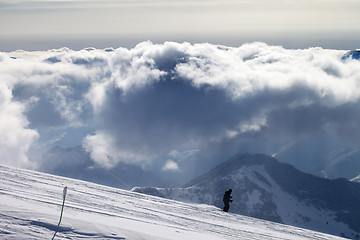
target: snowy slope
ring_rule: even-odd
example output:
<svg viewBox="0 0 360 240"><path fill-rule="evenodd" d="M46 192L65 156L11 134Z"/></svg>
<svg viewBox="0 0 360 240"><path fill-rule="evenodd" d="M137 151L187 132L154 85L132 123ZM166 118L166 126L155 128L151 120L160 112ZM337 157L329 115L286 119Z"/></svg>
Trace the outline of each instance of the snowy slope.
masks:
<svg viewBox="0 0 360 240"><path fill-rule="evenodd" d="M233 189L233 201L230 205L230 212L286 224L340 236L347 236L355 239L359 239L360 226L359 221L360 185L350 182L345 179L330 180L303 173L289 165L282 163L271 157L260 154L239 154L210 171L180 188L134 188L133 191L139 192L181 201L214 205L219 207L223 206L222 199L224 192L229 188Z"/></svg>
<svg viewBox="0 0 360 240"><path fill-rule="evenodd" d="M357 176L354 178L349 181L356 182L360 182L360 175L358 176Z"/></svg>
<svg viewBox="0 0 360 240"><path fill-rule="evenodd" d="M199 240L224 239L315 239L341 239L341 238L311 231L238 215L225 213L214 206L184 203L104 186L82 181L45 174L31 171L0 166L0 239L132 239L136 240L171 239L195 239ZM62 191L65 185L69 187L62 221L60 227L58 224L62 199Z"/></svg>
<svg viewBox="0 0 360 240"><path fill-rule="evenodd" d="M351 51L350 51L345 54L344 55L342 58L343 62L344 61L350 58L351 59L355 59L359 60L360 58L360 50L353 50Z"/></svg>

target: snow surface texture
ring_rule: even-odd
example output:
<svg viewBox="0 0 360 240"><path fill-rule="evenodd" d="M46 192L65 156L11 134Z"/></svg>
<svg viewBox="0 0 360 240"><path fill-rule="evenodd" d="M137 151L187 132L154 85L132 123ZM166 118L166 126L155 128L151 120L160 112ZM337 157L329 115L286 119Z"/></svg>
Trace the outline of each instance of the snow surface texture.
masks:
<svg viewBox="0 0 360 240"><path fill-rule="evenodd" d="M307 230L233 214L224 213L218 208L209 205L189 204L95 184L87 182L30 171L0 166L0 239L7 239L134 239L138 240L169 239L207 239L299 239L342 239L338 237ZM61 225L58 225L62 201L62 191L65 186L69 186Z"/></svg>
<svg viewBox="0 0 360 240"><path fill-rule="evenodd" d="M180 188L162 188L140 187L131 189L134 191L186 202L215 205L219 207L223 207L222 198L224 193L228 188L232 188L233 203L230 204L230 212L291 225L340 236L346 236L359 240L358 210L360 186L344 179L330 180L317 177L299 171L287 164L281 163L268 156L260 154L240 154Z"/></svg>

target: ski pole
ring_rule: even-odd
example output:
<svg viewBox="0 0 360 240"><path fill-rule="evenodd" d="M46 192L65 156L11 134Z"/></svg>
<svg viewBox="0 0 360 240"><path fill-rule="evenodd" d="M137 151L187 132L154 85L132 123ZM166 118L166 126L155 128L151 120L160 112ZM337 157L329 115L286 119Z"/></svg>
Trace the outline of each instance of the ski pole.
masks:
<svg viewBox="0 0 360 240"><path fill-rule="evenodd" d="M65 186L63 192L63 202L61 212L59 223L58 225L60 225L62 218L64 206L66 196L67 192L67 186Z"/></svg>

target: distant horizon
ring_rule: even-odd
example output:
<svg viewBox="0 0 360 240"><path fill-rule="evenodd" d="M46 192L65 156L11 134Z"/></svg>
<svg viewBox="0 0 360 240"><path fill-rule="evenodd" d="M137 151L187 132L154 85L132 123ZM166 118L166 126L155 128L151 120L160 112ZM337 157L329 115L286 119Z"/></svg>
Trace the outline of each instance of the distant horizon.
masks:
<svg viewBox="0 0 360 240"><path fill-rule="evenodd" d="M59 49L65 47L77 51L85 48L92 47L99 49L124 47L129 49L133 48L138 44L142 42L149 41L155 44L161 44L168 41L181 43L186 42L193 44L197 44L208 43L218 45L222 45L230 47L238 47L246 43L263 42L269 45L281 46L287 49L305 49L319 47L326 49L343 50L355 50L360 48L360 37L352 36L349 34L342 38L331 37L329 33L327 38L314 35L310 37L298 36L281 37L279 36L259 37L253 36L220 38L203 36L194 37L183 37L175 36L166 38L162 37L151 37L147 38L137 37L119 37L111 35L102 37L92 36L52 36L48 37L40 36L6 36L0 39L0 52L9 52L18 50L33 51L44 51L54 49Z"/></svg>

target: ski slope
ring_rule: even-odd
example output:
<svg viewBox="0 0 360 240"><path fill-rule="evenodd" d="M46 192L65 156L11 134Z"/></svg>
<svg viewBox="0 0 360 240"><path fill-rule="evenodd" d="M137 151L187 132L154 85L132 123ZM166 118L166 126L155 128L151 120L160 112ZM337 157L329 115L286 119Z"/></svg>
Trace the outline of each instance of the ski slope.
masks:
<svg viewBox="0 0 360 240"><path fill-rule="evenodd" d="M343 239L338 237L316 232L234 214L225 213L218 208L209 205L189 204L142 194L104 186L82 181L26 170L0 166L0 239L113 239L152 240L171 239L175 240L194 239L198 240L227 239L247 239L251 240L282 239L314 239L318 240ZM60 225L58 226L62 202L63 186L68 187L63 217Z"/></svg>

